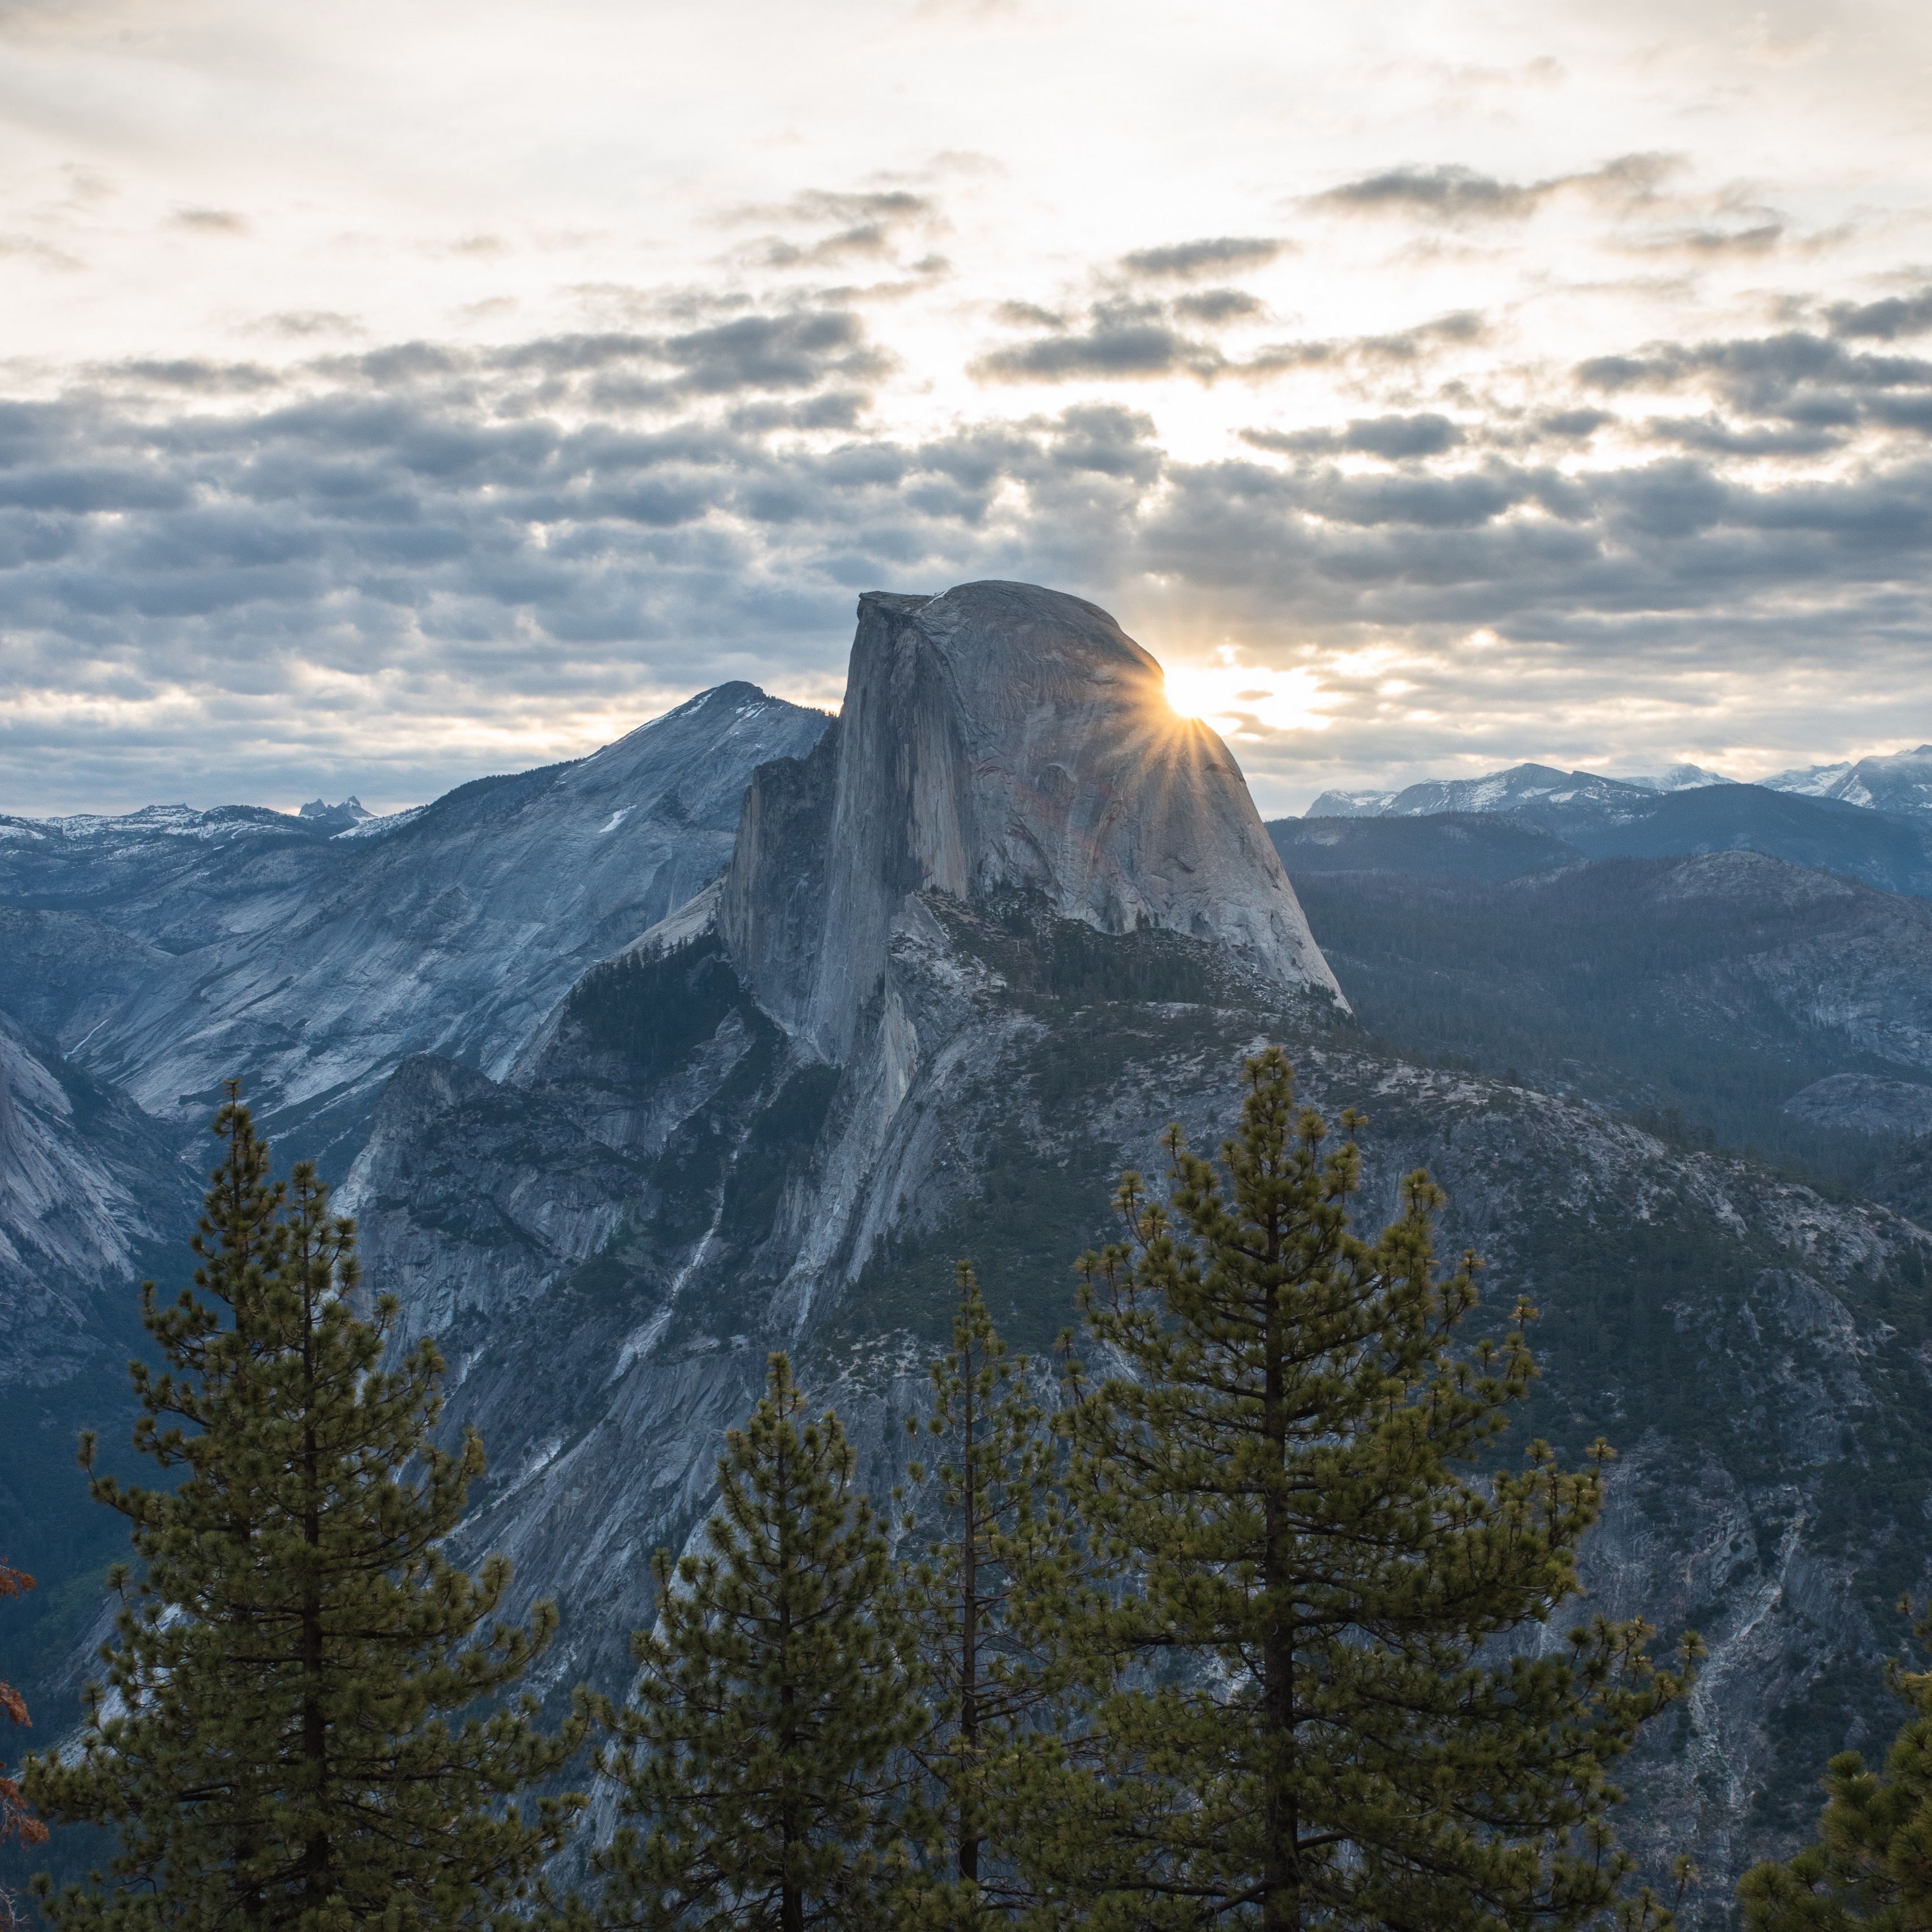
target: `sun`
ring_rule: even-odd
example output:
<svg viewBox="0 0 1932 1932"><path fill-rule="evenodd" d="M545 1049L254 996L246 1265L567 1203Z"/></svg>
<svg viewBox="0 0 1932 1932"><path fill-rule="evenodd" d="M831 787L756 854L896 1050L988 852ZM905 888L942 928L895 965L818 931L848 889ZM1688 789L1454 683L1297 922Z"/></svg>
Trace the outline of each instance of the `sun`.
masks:
<svg viewBox="0 0 1932 1932"><path fill-rule="evenodd" d="M1216 714L1225 715L1219 680L1210 668L1192 666L1167 668L1164 672L1166 697L1169 706L1181 717L1204 722Z"/></svg>
<svg viewBox="0 0 1932 1932"><path fill-rule="evenodd" d="M1169 707L1180 717L1204 722L1232 734L1244 734L1258 726L1264 731L1327 729L1332 721L1318 708L1324 695L1318 679L1306 668L1280 671L1240 664L1233 647L1223 646L1210 661L1164 667L1165 694Z"/></svg>

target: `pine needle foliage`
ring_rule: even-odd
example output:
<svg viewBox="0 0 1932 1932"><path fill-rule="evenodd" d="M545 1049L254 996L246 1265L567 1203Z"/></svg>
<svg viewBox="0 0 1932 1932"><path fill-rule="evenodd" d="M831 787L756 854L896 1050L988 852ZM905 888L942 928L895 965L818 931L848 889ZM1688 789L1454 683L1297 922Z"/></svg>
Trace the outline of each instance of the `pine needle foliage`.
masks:
<svg viewBox="0 0 1932 1932"><path fill-rule="evenodd" d="M641 1675L627 1707L592 1699L591 1708L613 1737L599 1767L620 1783L621 1826L593 1862L606 1880L597 1916L604 1928L698 1928L706 1932L804 1932L814 1927L866 1929L887 1924L888 1898L905 1873L892 1824L891 1761L914 1730L916 1712L891 1598L888 1546L872 1505L855 1488L856 1456L834 1412L811 1420L785 1355L770 1358L766 1392L743 1430L729 1431L718 1472L721 1498L698 1551L677 1560L658 1552L658 1623L633 1641Z"/></svg>
<svg viewBox="0 0 1932 1932"><path fill-rule="evenodd" d="M934 1444L938 1460L929 1472L916 1461L908 1473L926 1486L922 1516L931 1533L922 1559L904 1564L899 1586L906 1621L914 1636L928 1720L910 1749L920 1773L908 1826L932 1860L923 1883L908 1888L899 1911L909 1924L970 1925L1036 1903L1018 1878L1012 1848L1061 1761L1080 1677L1068 1651L1034 1628L1025 1606L1036 1598L1060 1598L1079 1587L1078 1558L1058 1483L1058 1452L1046 1412L1028 1387L1027 1358L1011 1357L988 1312L971 1263L962 1260L955 1268L957 1296L950 1351L931 1366L932 1408L924 1421L909 1418L908 1431Z"/></svg>
<svg viewBox="0 0 1932 1932"><path fill-rule="evenodd" d="M194 1286L170 1304L143 1287L144 1319L166 1366L130 1366L140 1408L135 1446L178 1480L148 1488L93 1473L94 1498L127 1517L137 1564L112 1579L123 1599L101 1683L89 1686L79 1758L31 1760L24 1786L48 1819L118 1827L121 1846L108 1874L57 1894L41 1883L43 1909L59 1932L449 1931L520 1923L578 1800L510 1801L562 1768L577 1733L541 1734L527 1697L477 1715L472 1707L511 1688L550 1640L556 1613L540 1604L530 1630L492 1623L512 1574L500 1556L470 1576L441 1552L484 1464L479 1438L448 1454L432 1445L442 1363L426 1340L392 1370L381 1359L398 1304L382 1298L371 1323L354 1312L354 1224L329 1213L328 1190L306 1163L280 1183L235 1087L213 1124L224 1149L196 1237Z"/></svg>
<svg viewBox="0 0 1932 1932"><path fill-rule="evenodd" d="M1427 1928L1442 1932L1578 1926L1614 1905L1628 1865L1611 1838L1610 1766L1686 1682L1651 1661L1648 1627L1595 1620L1552 1652L1497 1658L1492 1641L1534 1630L1577 1592L1576 1547L1602 1507L1604 1448L1582 1472L1564 1471L1546 1444L1532 1443L1522 1472L1478 1470L1534 1372L1520 1306L1508 1333L1458 1353L1454 1333L1477 1304L1473 1256L1444 1276L1433 1267L1432 1220L1444 1197L1420 1172L1403 1183L1399 1217L1372 1242L1352 1232L1347 1204L1360 1186L1359 1116L1346 1114L1339 1147L1313 1110L1296 1108L1290 1066L1274 1048L1248 1061L1240 1124L1216 1167L1168 1130L1170 1198L1161 1204L1130 1172L1116 1196L1125 1238L1082 1262L1084 1334L1090 1354L1118 1370L1096 1382L1073 1367L1070 1492L1100 1554L1134 1582L1094 1616L1088 1639L1126 1666L1095 1715L1098 1768L1070 1773L1065 1802L1031 1851L1044 1884L1094 1927Z"/></svg>
<svg viewBox="0 0 1932 1932"><path fill-rule="evenodd" d="M1907 1671L1894 1662L1888 1676L1909 1713L1889 1748L1882 1772L1871 1770L1856 1750L1834 1756L1822 1782L1828 1796L1814 1840L1786 1863L1762 1862L1744 1874L1737 1894L1748 1932L1932 1932L1932 1672ZM1922 1622L1919 1635L1932 1634Z"/></svg>

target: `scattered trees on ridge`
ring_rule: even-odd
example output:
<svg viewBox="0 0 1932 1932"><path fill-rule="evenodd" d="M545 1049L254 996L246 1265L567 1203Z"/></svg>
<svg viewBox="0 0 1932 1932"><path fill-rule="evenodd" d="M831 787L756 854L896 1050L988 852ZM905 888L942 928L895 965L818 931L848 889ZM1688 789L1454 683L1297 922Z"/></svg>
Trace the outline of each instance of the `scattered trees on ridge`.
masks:
<svg viewBox="0 0 1932 1932"><path fill-rule="evenodd" d="M0 1846L13 1840L28 1846L46 1842L47 1826L33 1815L14 1779L5 1774L5 1761L0 1759ZM0 1712L11 1724L27 1727L32 1723L26 1702L20 1693L4 1679L0 1679ZM36 1586L34 1577L0 1562L0 1599L17 1596ZM0 1885L0 1932L14 1932L22 1923L20 1901L9 1888Z"/></svg>

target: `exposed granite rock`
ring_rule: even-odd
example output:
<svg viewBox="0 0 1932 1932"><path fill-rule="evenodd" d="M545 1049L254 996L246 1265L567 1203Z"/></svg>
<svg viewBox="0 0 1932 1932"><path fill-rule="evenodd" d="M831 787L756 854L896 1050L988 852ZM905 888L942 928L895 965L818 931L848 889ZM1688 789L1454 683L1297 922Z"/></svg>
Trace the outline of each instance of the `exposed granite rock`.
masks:
<svg viewBox="0 0 1932 1932"><path fill-rule="evenodd" d="M765 1009L833 1061L848 1057L862 1011L877 991L894 920L910 894L929 890L970 902L1016 890L1036 895L1054 914L1118 934L1147 924L1228 947L1280 984L1341 1000L1232 758L1211 729L1172 710L1158 664L1098 608L1064 594L1020 584L983 582L927 598L872 592L862 596L840 728L808 770L772 774L751 793L718 917L728 946Z"/></svg>
<svg viewBox="0 0 1932 1932"><path fill-rule="evenodd" d="M830 720L742 683L718 686L579 762L464 786L422 810L321 836L307 823L260 812L47 822L0 843L0 937L33 969L0 988L0 1000L152 1113L197 1131L229 1078L240 1077L284 1152L322 1154L341 1172L354 1154L382 1080L411 1052L436 1052L501 1075L576 977L704 887L729 861L745 785L760 763L808 752Z"/></svg>

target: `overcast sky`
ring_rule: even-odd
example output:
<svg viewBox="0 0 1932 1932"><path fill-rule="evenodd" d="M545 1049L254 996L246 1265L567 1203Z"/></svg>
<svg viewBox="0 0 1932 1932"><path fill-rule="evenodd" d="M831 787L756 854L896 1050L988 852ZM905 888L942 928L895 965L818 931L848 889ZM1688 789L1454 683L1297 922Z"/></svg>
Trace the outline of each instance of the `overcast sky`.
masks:
<svg viewBox="0 0 1932 1932"><path fill-rule="evenodd" d="M1299 809L1322 788L1476 772L1525 758L1633 773L1685 758L1744 776L1932 739L1932 10L1922 5L1624 4L1139 4L1138 0L544 1L0 0L0 810L29 813L358 794L388 808L480 774L575 756L726 677L836 706L859 592L1015 577L1075 591L1111 608L1231 740L1264 810Z"/></svg>

